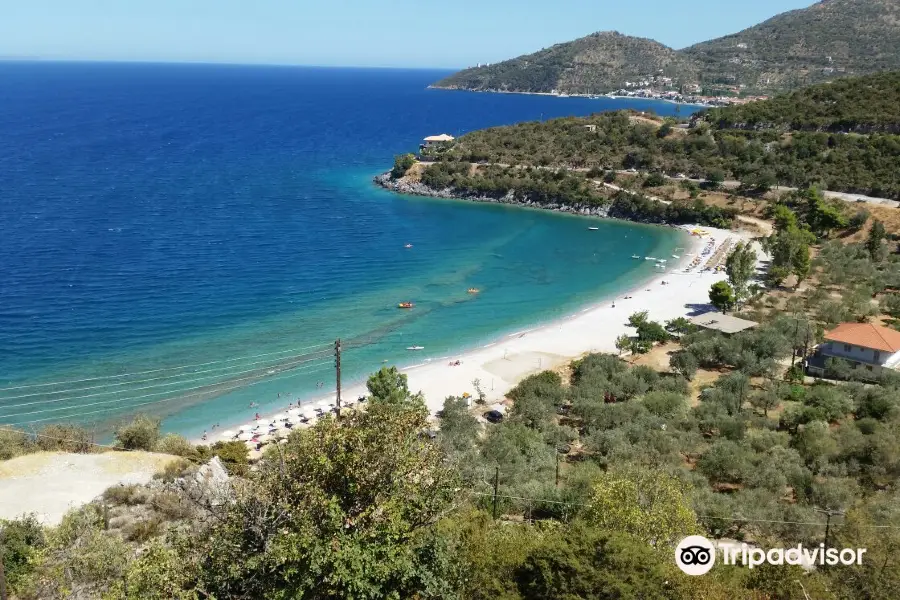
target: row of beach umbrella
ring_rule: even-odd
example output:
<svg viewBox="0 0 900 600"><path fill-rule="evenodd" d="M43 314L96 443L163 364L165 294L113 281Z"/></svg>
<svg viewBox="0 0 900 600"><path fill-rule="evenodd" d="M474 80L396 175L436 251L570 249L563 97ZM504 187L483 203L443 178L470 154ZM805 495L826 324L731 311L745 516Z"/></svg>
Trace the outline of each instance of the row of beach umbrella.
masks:
<svg viewBox="0 0 900 600"><path fill-rule="evenodd" d="M292 426L309 422L335 409L335 401L323 400L317 403L302 407L292 408L269 419L260 418L251 423L242 425L236 430L226 430L220 433L220 437L225 440L237 440L246 442L248 446L269 443L279 439L284 441ZM351 401L342 403L342 407L352 407L355 403Z"/></svg>

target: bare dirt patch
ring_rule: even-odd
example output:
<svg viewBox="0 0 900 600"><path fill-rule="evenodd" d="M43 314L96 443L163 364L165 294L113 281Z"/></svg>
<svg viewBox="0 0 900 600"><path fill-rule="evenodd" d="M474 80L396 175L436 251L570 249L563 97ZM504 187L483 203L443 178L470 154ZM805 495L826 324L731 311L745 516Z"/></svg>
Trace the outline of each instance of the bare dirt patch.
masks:
<svg viewBox="0 0 900 600"><path fill-rule="evenodd" d="M56 524L69 509L88 503L108 488L120 484L144 484L150 481L153 475L178 458L170 455L142 452L108 452L96 454L76 454L57 452L39 452L0 462L0 519L13 519L32 512L45 524Z"/></svg>

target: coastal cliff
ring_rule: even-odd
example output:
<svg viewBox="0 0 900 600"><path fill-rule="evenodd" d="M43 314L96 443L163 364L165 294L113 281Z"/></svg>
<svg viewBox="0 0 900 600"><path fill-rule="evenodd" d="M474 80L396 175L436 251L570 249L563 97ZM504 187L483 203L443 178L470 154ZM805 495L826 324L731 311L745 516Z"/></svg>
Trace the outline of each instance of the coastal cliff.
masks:
<svg viewBox="0 0 900 600"><path fill-rule="evenodd" d="M442 189L433 188L420 181L405 177L393 180L390 171L374 177L374 182L379 186L397 193L420 196L450 199L461 199L476 202L507 204L582 215L587 216L610 217L610 205L600 206L573 205L552 202L548 203L517 197L515 190L509 190L503 195L488 195L465 189L449 187Z"/></svg>
<svg viewBox="0 0 900 600"><path fill-rule="evenodd" d="M736 213L734 209L709 206L698 200L666 203L643 196L620 190L610 198L591 196L591 203L565 202L551 195L535 193L532 189L516 187L494 187L480 186L477 179L472 180L471 185L457 185L438 187L426 184L418 178L418 168L414 167L407 175L396 179L388 172L375 177L374 181L377 185L397 193L439 198L468 200L475 202L495 203L542 209L577 215L616 219L649 224L665 225L696 224L726 229L730 227Z"/></svg>

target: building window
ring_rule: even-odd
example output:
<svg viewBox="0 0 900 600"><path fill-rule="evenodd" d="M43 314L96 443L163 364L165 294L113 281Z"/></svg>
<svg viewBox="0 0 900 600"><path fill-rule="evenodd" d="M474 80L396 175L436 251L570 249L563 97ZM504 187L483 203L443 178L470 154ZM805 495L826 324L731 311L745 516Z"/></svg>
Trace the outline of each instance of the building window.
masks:
<svg viewBox="0 0 900 600"><path fill-rule="evenodd" d="M852 346L848 344L844 344L844 351L849 352L853 351L852 350Z"/></svg>
<svg viewBox="0 0 900 600"><path fill-rule="evenodd" d="M874 359L876 362L880 361L880 351L876 351L878 350L874 351Z"/></svg>

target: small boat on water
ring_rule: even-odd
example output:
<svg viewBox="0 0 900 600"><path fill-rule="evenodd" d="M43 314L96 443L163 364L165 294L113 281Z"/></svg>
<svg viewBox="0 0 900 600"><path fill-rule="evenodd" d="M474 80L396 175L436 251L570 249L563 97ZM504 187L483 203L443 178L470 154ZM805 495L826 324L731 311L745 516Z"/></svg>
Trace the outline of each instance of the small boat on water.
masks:
<svg viewBox="0 0 900 600"><path fill-rule="evenodd" d="M412 347L407 347L407 350L414 351L419 351L424 349L424 347L420 346L410 346Z"/></svg>
<svg viewBox="0 0 900 600"><path fill-rule="evenodd" d="M645 257L645 260L652 261L658 260L654 257Z"/></svg>
<svg viewBox="0 0 900 600"><path fill-rule="evenodd" d="M597 227L589 227L588 229L592 231L596 231L600 229Z"/></svg>
<svg viewBox="0 0 900 600"><path fill-rule="evenodd" d="M672 258L676 259L680 259L680 256L678 255L673 254L672 257Z"/></svg>
<svg viewBox="0 0 900 600"><path fill-rule="evenodd" d="M402 302L398 304L398 308L405 309L409 309L414 308L415 304L411 302Z"/></svg>
<svg viewBox="0 0 900 600"><path fill-rule="evenodd" d="M480 292L481 291L477 288L471 287L473 288L468 288L467 292L470 294L476 294Z"/></svg>
<svg viewBox="0 0 900 600"><path fill-rule="evenodd" d="M632 255L632 259L640 259L640 256L636 255Z"/></svg>
<svg viewBox="0 0 900 600"><path fill-rule="evenodd" d="M408 243L409 244L407 244L403 247L409 249L414 247L413 246L413 245Z"/></svg>

